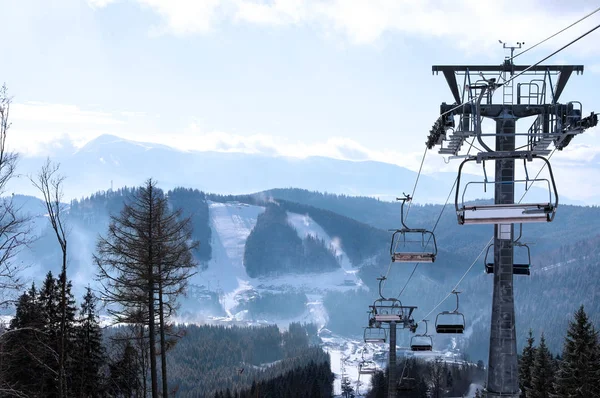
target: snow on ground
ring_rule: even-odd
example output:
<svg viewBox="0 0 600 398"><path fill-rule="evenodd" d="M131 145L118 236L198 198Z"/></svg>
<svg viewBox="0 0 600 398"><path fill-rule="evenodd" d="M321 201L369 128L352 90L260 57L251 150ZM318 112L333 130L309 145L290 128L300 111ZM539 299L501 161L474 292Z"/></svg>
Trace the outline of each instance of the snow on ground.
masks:
<svg viewBox="0 0 600 398"><path fill-rule="evenodd" d="M361 340L350 339L338 336L332 333L327 329L321 329L320 336L323 342L322 347L329 353L331 360L331 367L332 371L336 376L334 383L334 395L341 395L341 389L342 359L344 360L344 373L350 380L353 387L356 392L357 385L357 381L360 381L359 393L364 394L370 389L370 375L360 375L360 379L358 372L359 364L363 358L363 350L365 350L364 359L375 362L378 369L386 369L388 358L388 344L377 344L365 343ZM399 364L406 358L415 358L427 361L432 361L438 358L449 364L465 364L466 362L460 358L461 354L459 352L450 350L446 351L414 352L407 347L397 346L397 360ZM478 385L472 385L469 397L473 396L476 389L482 387Z"/></svg>
<svg viewBox="0 0 600 398"><path fill-rule="evenodd" d="M330 290L347 290L366 287L356 274L338 239L329 237L322 228L308 216L288 212L288 221L298 232L301 238L312 235L324 240L325 244L334 248L336 255L340 257L341 268L334 271L323 273L288 275L271 277L251 278L247 275L243 262L245 244L248 236L256 224L257 218L266 209L261 206L256 206L233 202L221 203L209 201L209 215L212 232L212 258L208 265L207 270L195 276L192 283L208 286L209 289L220 291L222 304L230 320L242 320L246 314L235 314L231 311L237 304L237 298L248 290L279 292L295 290L305 292L309 297L306 312L296 319L305 322L314 322L322 327L327 321L328 317L322 303L322 295ZM293 320L287 319L281 322L288 324Z"/></svg>
<svg viewBox="0 0 600 398"><path fill-rule="evenodd" d="M356 269L354 269L348 257L342 249L342 244L338 237L330 237L323 229L320 225L313 220L308 215L304 215L288 212L288 221L298 232L300 238L304 238L310 235L324 240L326 246L333 248L336 256L340 259L340 265L345 274L345 281L351 281L360 286L364 286L364 283L356 276Z"/></svg>
<svg viewBox="0 0 600 398"><path fill-rule="evenodd" d="M466 398L474 398L477 391L478 390L481 392L483 392L484 388L482 385L474 383L472 383L469 388L469 391L465 397Z"/></svg>
<svg viewBox="0 0 600 398"><path fill-rule="evenodd" d="M533 273L542 272L548 271L553 269L558 268L566 264L571 264L577 261L581 261L582 260L586 258L582 259L571 259L567 261L564 263L561 262L536 269L531 270Z"/></svg>
<svg viewBox="0 0 600 398"><path fill-rule="evenodd" d="M246 239L255 225L258 215L265 211L264 207L244 205L235 202L223 203L208 201L209 209L210 226L212 230L212 258L208 265L208 269L196 275L194 283L203 284L217 290L221 290L226 294L238 290L250 279L247 274L243 265L243 257Z"/></svg>
<svg viewBox="0 0 600 398"><path fill-rule="evenodd" d="M341 394L341 385L342 365L344 368L344 372L351 382L352 387L357 391L357 381L360 381L359 392L363 394L370 389L370 375L360 375L359 379L358 368L359 363L362 359L362 350L366 343L360 341L347 339L332 335L329 337L321 337L323 341L323 348L329 353L331 362L331 369L336 377L334 383L334 394L337 395ZM373 352L368 350L365 354L365 359L372 359Z"/></svg>

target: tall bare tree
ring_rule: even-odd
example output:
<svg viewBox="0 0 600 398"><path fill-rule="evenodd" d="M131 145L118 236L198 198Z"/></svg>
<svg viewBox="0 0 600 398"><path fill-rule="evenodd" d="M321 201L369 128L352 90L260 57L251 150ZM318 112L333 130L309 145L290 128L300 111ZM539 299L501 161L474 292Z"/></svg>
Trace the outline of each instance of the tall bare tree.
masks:
<svg viewBox="0 0 600 398"><path fill-rule="evenodd" d="M13 201L13 196L6 196L9 182L16 176L15 172L18 160L18 154L9 150L7 144L8 132L11 126L9 118L11 99L8 95L7 86L3 85L0 89L0 306L5 306L13 302L13 293L21 291L24 287L19 275L23 268L22 263L18 265L13 262L14 258L22 248L33 240L30 228L30 217L23 215Z"/></svg>
<svg viewBox="0 0 600 398"><path fill-rule="evenodd" d="M59 353L59 397L66 397L67 391L65 369L65 364L66 360L65 355L66 316L67 299L66 295L67 275L67 230L65 224L65 205L62 201L63 195L62 185L65 177L59 174L60 164L54 163L48 158L38 174L36 179L31 178L33 185L42 193L45 203L48 219L54 231L62 253L62 270L60 278L61 289L60 306L61 315L60 326Z"/></svg>
<svg viewBox="0 0 600 398"><path fill-rule="evenodd" d="M169 392L168 385L166 354L175 340L167 340L166 335L170 327L167 320L176 311L177 298L186 292L189 278L194 274L198 264L193 258L192 249L196 249L200 243L192 240L191 218L182 218L182 209L177 209L173 212L169 211L167 199L163 197L159 199L161 204L158 208L157 222L158 242L157 248L158 266L157 278L158 282L158 299L162 381L163 397L167 397Z"/></svg>
<svg viewBox="0 0 600 398"><path fill-rule="evenodd" d="M99 238L94 259L98 267L98 278L101 283L103 300L109 305L114 304L109 310L116 322L132 323L147 322L150 356L151 388L153 398L158 396L158 385L156 355L156 346L157 322L160 337L161 351L162 390L164 398L168 396L166 353L168 344L166 340L167 318L175 312L176 297L185 291L187 280L197 265L190 251L199 244L191 239L190 218L180 219L181 212L169 212L167 200L154 181L150 178L144 186L136 190L130 203L126 203L119 216L112 216L106 237Z"/></svg>

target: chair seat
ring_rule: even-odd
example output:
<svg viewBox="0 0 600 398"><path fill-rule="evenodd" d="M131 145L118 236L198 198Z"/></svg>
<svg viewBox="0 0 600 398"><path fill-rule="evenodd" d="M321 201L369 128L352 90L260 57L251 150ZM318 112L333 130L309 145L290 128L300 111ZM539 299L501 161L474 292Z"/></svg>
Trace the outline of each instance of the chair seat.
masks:
<svg viewBox="0 0 600 398"><path fill-rule="evenodd" d="M441 325L436 325L436 331L437 333L454 334L462 334L464 331L464 325L460 324L461 325L445 324L439 324Z"/></svg>

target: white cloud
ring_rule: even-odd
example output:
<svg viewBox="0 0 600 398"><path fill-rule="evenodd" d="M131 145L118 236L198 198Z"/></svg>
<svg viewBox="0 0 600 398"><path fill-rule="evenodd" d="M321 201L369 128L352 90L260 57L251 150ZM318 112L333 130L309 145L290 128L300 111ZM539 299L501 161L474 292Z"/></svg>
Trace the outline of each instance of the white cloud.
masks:
<svg viewBox="0 0 600 398"><path fill-rule="evenodd" d="M158 33L168 32L178 36L182 36L191 34L206 33L211 31L213 24L217 21L219 16L217 12L219 8L226 5L224 1L220 0L135 0L140 4L151 9L161 16L165 21L165 25L156 29Z"/></svg>
<svg viewBox="0 0 600 398"><path fill-rule="evenodd" d="M26 156L48 155L57 150L74 150L102 134L114 134L129 140L161 144L184 150L235 152L302 158L318 156L349 160L376 160L411 168L420 162L422 153L403 153L398 150L368 148L360 143L344 137L332 137L323 141L311 142L303 142L280 136L262 134L246 135L215 131L204 131L195 123L191 123L187 128L169 132L154 130L148 128L152 123L152 116L139 111L116 111L94 110L73 105L28 102L12 104L10 120L12 124L8 140L10 147ZM438 170L437 164L431 169Z"/></svg>
<svg viewBox="0 0 600 398"><path fill-rule="evenodd" d="M87 141L97 135L116 131L126 124L127 119L114 113L104 111L85 109L74 105L62 104L53 104L38 102L27 102L23 103L12 103L10 110L10 117L11 127L9 134L8 142L11 148L26 155L45 154L60 148L71 148L71 143L82 145Z"/></svg>
<svg viewBox="0 0 600 398"><path fill-rule="evenodd" d="M591 72L596 74L600 74L600 64L592 64L594 65L589 65L588 68Z"/></svg>
<svg viewBox="0 0 600 398"><path fill-rule="evenodd" d="M103 8L112 3L116 1L117 0L87 0L88 5L93 8L96 9Z"/></svg>
<svg viewBox="0 0 600 398"><path fill-rule="evenodd" d="M594 7L590 3L567 7L556 5L549 7L547 2L539 0L507 0L500 3L488 1L470 0L290 0L134 0L140 5L151 9L163 18L164 25L154 30L160 33L168 33L180 36L210 32L223 21L243 22L252 24L277 26L303 23L318 26L327 35L333 32L340 34L356 44L370 44L380 39L385 32L393 32L422 37L442 38L467 51L478 51L496 49L499 39L509 43L524 41L530 46L572 23ZM593 22L588 19L540 47L557 48L592 26ZM88 0L89 4L99 7L106 6L115 0ZM584 45L577 47L585 54L595 50L597 46Z"/></svg>
<svg viewBox="0 0 600 398"><path fill-rule="evenodd" d="M168 135L162 133L152 134L146 134L139 136L131 135L127 138L149 141L175 147L181 150L214 151L223 152L234 152L303 158L314 156L321 156L355 161L366 160L378 160L400 165L411 165L419 155L419 161L422 153L410 155L404 154L398 151L378 150L366 147L355 141L342 137L333 137L323 141L309 142L294 141L283 137L263 134L243 135L224 132L204 132L195 124L191 124L188 128L181 132L172 133Z"/></svg>
<svg viewBox="0 0 600 398"><path fill-rule="evenodd" d="M16 103L11 106L11 118L16 121L21 121L53 123L80 124L112 125L122 123L122 121L115 119L110 113L98 111L83 110L76 105L51 104L39 102L28 102L24 103Z"/></svg>
<svg viewBox="0 0 600 398"><path fill-rule="evenodd" d="M234 19L257 24L272 25L282 25L288 23L298 23L307 19L309 12L308 3L304 0L275 0L270 4L252 1L236 0L237 11L235 12Z"/></svg>
<svg viewBox="0 0 600 398"><path fill-rule="evenodd" d="M557 151L553 156L552 161L567 166L572 166L574 167L578 165L590 164L596 162L600 159L600 146L587 144L581 144L571 143L566 148L561 151Z"/></svg>

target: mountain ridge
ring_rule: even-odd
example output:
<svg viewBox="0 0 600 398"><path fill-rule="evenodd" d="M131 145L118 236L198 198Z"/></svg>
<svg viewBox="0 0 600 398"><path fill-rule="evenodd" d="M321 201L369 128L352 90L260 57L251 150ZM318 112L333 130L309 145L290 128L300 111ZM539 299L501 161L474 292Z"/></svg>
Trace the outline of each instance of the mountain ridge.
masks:
<svg viewBox="0 0 600 398"><path fill-rule="evenodd" d="M101 135L75 151L57 151L52 160L61 164L61 172L65 177L64 192L66 200L83 197L101 187L114 188L141 185L147 178L152 177L167 190L182 186L209 192L228 194L241 194L264 191L276 187L296 187L310 190L357 196L377 197L384 200L394 200L401 192L410 190L415 184L417 173L401 166L373 160L343 160L320 156L302 158L234 152L183 150L160 144L127 140L114 135ZM414 203L444 203L454 181L453 173L437 172L430 175L421 174ZM20 158L18 173L24 175L35 175L47 157L34 156ZM17 179L8 186L11 191L35 196L39 195L27 179ZM479 177L466 174L465 179L472 180ZM568 198L560 198L564 201L571 202Z"/></svg>
<svg viewBox="0 0 600 398"><path fill-rule="evenodd" d="M262 194L221 197L220 201L207 204L208 213L198 223L210 222L212 235L204 234L213 251L207 266L191 284L195 292L181 310L190 321L206 321L209 314L216 317L241 320L254 317L248 310L266 313L262 305L277 300L294 309L292 320L268 311L270 318L259 318L264 321L277 323L315 319L332 330L358 336L366 320L364 312L376 297L376 277L387 274L389 278L384 294L396 295L412 276L413 264L395 264L388 270L390 233L379 228L375 220L399 220L399 205L374 199L309 193L294 189L278 191L274 195ZM600 227L600 207L562 206L552 223L524 226L524 241L532 243L532 276L517 278L516 285L519 331L520 339L528 326L550 329L553 322L565 323L570 310L583 302L592 305L586 295L595 297L595 269L600 267L600 258L594 252L598 242L597 231ZM341 249L351 248L344 256L343 269L319 274L290 274L273 277L260 277L240 284L238 278L244 279L242 257L247 235L254 227L256 218L262 211L257 204L246 205L242 202L259 200L278 203L294 215L293 224L298 232L303 228L302 238L319 226L328 245L342 232L349 229L358 239L350 237L340 239ZM407 305L419 305L414 315L417 320L444 297L485 246L493 228L489 226L459 226L455 215L449 211L442 214L437 232L440 251L436 263L418 266L402 294L402 301ZM83 286L93 279L91 257L97 233L103 233L109 212L117 212L124 196L115 192L95 195L99 216L83 204L72 204L71 209L83 208L77 219L71 220L72 232L70 239L70 275L75 285ZM472 346L485 344L488 307L492 276L484 274L483 258L479 258L462 283L461 308L466 314L468 324L467 333L457 343L479 357L486 353ZM30 275L42 275L49 269L56 270L59 264L56 243L51 234L41 235L26 260L40 264ZM414 205L410 212L410 224L416 227L433 223L441 211L442 205ZM38 199L18 196L19 203L29 203L28 211L42 204ZM199 207L189 200L179 200L193 215ZM556 351L561 337L558 332L547 336ZM453 342L436 335L436 344L443 346ZM591 319L599 319L600 310L594 306L590 312ZM437 310L452 309L454 304L447 300ZM536 300L537 294L544 298L544 311L540 312L540 304ZM568 294L564 286L577 289L577 294ZM560 314L546 313L552 308L560 309ZM277 199L278 193L286 193L286 200ZM335 208L343 214L333 212L325 207ZM362 221L349 216L362 215ZM296 313L303 305L305 310L302 314ZM470 335L478 337L469 344ZM314 203L315 198L326 199ZM312 205L301 204L313 200Z"/></svg>

